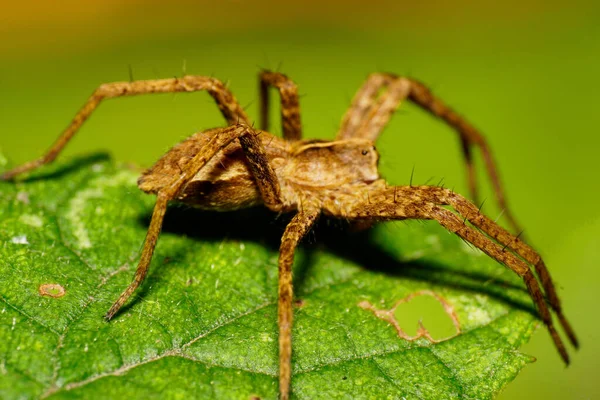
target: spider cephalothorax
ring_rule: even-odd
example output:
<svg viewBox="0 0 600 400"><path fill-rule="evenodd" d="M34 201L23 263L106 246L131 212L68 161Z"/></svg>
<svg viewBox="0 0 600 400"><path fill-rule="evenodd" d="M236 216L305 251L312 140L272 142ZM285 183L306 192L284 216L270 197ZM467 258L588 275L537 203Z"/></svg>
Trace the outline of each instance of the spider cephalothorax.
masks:
<svg viewBox="0 0 600 400"><path fill-rule="evenodd" d="M563 313L560 302L548 271L539 254L524 242L485 216L469 201L450 190L434 186L389 186L379 176L377 168L378 156L374 143L394 112L403 100L410 100L443 120L456 130L461 140L472 198L477 199L477 187L472 160L472 147L478 148L481 152L498 201L513 228L518 231L517 224L507 207L492 157L485 141L479 132L437 98L419 82L390 74L373 73L359 91L345 116L335 141L302 140L297 86L283 74L265 71L260 74L261 130L253 129L247 116L228 89L217 79L200 76L186 76L182 78L104 84L99 87L46 155L3 174L1 179L8 179L53 161L102 99L129 95L206 90L213 97L227 122L228 126L197 133L173 148L139 179L138 185L144 191L158 196L134 280L107 312L106 319L112 319L146 276L169 201L180 201L200 208L224 211L262 205L276 212L296 213L283 234L280 250L278 316L279 328L280 398L289 399L291 377L292 277L291 272L296 246L322 214L347 220L357 226L367 226L376 221L404 219L432 219L521 276L562 358L568 363L568 354L554 327L550 310L554 311L573 345L579 344ZM281 96L283 140L267 133L269 86L277 87Z"/></svg>

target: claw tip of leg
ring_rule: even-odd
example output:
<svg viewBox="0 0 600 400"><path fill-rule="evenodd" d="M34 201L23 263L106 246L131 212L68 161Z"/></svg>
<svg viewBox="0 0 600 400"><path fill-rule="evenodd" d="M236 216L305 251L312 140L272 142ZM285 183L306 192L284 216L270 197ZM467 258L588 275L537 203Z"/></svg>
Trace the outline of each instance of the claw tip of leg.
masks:
<svg viewBox="0 0 600 400"><path fill-rule="evenodd" d="M104 316L104 320L107 322L111 322L110 321L113 317L114 316L114 312L111 312L109 309L109 313L108 311Z"/></svg>
<svg viewBox="0 0 600 400"><path fill-rule="evenodd" d="M561 356L564 362L566 367L568 367L570 363L570 359L568 354L567 354L565 350L565 352L561 352Z"/></svg>
<svg viewBox="0 0 600 400"><path fill-rule="evenodd" d="M569 338L571 343L572 344L574 348L578 350L580 348L580 344L578 340L575 336L573 336Z"/></svg>

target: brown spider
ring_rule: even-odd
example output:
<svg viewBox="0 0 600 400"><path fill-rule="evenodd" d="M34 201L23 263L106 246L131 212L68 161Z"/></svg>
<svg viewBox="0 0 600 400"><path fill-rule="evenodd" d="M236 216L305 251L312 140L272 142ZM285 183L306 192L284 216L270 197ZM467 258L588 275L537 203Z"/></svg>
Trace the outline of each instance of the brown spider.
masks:
<svg viewBox="0 0 600 400"><path fill-rule="evenodd" d="M466 160L469 185L473 199L478 195L471 150L474 145L481 150L499 204L515 231L518 227L507 207L494 163L487 145L478 131L431 93L423 84L411 79L383 73L372 74L358 92L344 118L335 141L302 140L297 86L283 74L265 71L260 74L261 132L252 128L249 118L231 93L218 79L200 76L186 76L182 78L112 83L101 85L93 94L58 140L44 156L5 173L0 177L6 180L53 161L103 99L151 93L189 92L205 90L213 97L229 126L197 133L171 149L137 181L143 191L158 195L135 277L104 317L110 321L146 277L168 203L173 200L209 210L226 211L261 205L277 213L296 213L285 230L280 247L278 307L280 375L279 384L281 399L289 399L291 377L292 279L292 266L296 247L321 214L344 219L361 226L368 226L379 220L432 219L506 266L522 277L542 319L565 363L569 362L568 354L554 326L547 303L553 309L573 345L578 346L576 336L563 314L560 303L548 271L539 254L524 242L482 214L476 206L451 190L433 186L388 186L378 173L378 155L374 143L400 103L407 98L443 120L458 132ZM280 92L283 139L268 134L269 86L277 88ZM535 269L538 280L530 269L531 264Z"/></svg>

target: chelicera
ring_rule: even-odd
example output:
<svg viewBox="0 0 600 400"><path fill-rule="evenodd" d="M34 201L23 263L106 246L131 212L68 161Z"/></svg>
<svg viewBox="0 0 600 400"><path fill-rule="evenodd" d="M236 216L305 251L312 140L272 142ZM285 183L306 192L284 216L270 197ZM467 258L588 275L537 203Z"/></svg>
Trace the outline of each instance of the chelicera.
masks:
<svg viewBox="0 0 600 400"><path fill-rule="evenodd" d="M291 379L291 334L293 314L292 266L297 245L321 215L347 220L362 227L384 220L425 219L434 220L522 277L540 315L565 363L569 362L567 351L555 328L550 310L554 310L572 345L578 346L577 338L562 312L561 305L547 268L539 254L519 237L512 234L481 213L478 207L453 191L437 186L388 186L378 173L378 155L374 143L402 101L409 100L447 123L458 133L466 161L468 181L473 201L477 199L477 185L472 155L473 147L480 150L499 205L514 230L519 231L516 221L507 206L494 162L484 138L475 128L436 97L423 84L411 79L385 73L372 73L357 93L334 141L303 140L297 86L283 74L264 71L259 76L261 130L254 129L248 116L228 89L218 79L200 76L103 84L96 90L57 141L44 156L4 173L1 178L7 180L53 161L103 99L152 93L191 92L206 90L214 99L228 126L196 133L169 151L137 181L140 189L158 196L134 279L104 316L111 320L145 279L169 201L175 201L210 210L227 211L262 205L276 213L294 213L282 236L279 259L278 319L279 328L280 399L289 399ZM280 94L283 139L268 133L269 87L277 88Z"/></svg>

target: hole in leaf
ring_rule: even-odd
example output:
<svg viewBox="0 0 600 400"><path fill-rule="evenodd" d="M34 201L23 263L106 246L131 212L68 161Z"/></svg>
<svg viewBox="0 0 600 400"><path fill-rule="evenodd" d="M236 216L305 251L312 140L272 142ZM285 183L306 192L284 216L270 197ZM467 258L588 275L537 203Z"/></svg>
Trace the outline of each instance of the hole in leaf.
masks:
<svg viewBox="0 0 600 400"><path fill-rule="evenodd" d="M394 316L396 320L405 332L410 336L416 336L419 328L419 322L420 320L434 339L438 340L456 335L456 328L440 302L435 298L431 296L418 296L405 303L401 304L394 312Z"/></svg>
<svg viewBox="0 0 600 400"><path fill-rule="evenodd" d="M387 322L393 326L397 332L399 337L409 341L413 341L423 337L432 343L438 343L458 335L461 331L459 319L452 305L440 295L430 290L421 290L412 293L401 299L397 300L391 309L387 310L379 310L368 301L362 301L357 305L366 310L373 312L375 316ZM445 324L442 321L442 327L439 325L443 318L435 317L437 312L436 307L425 307L425 303L421 303L421 308L418 303L409 303L414 299L420 297L428 297L435 301L439 304L445 315L454 328L453 334L437 339L433 337L428 328L424 326L422 315L429 314L427 321L437 325L436 338L444 329ZM404 312L400 311L401 314L397 314L399 307L408 304L412 304L413 315L414 313L412 320L417 322L416 333L412 335L404 329L406 324L399 322L410 320L409 308L403 308ZM414 326L409 323L408 326Z"/></svg>

